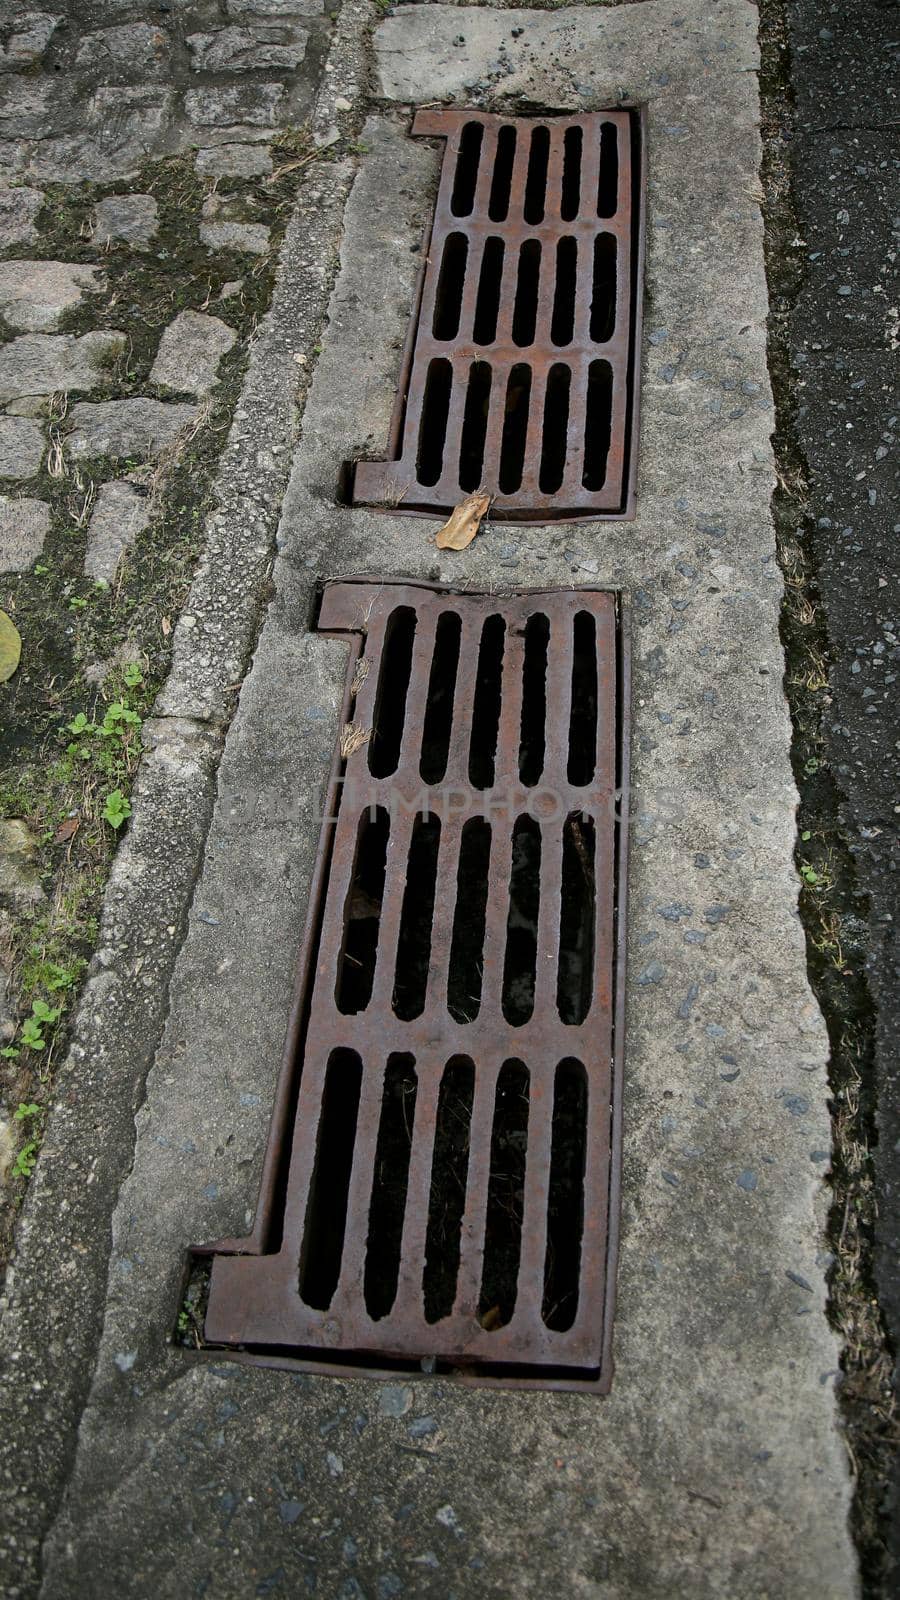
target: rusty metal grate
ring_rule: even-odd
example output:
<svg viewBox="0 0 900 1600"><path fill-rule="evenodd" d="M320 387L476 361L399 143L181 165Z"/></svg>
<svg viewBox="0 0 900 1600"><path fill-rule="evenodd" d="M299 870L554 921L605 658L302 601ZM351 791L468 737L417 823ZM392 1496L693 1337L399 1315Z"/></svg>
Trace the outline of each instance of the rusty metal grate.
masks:
<svg viewBox="0 0 900 1600"><path fill-rule="evenodd" d="M482 485L495 497L495 513L509 521L634 516L642 234L641 122L637 111L598 112L578 117L512 119L466 111L422 110L415 117L413 133L447 139L430 243L426 253L417 314L406 347L389 445L392 461L356 463L352 502L426 512L445 512Z"/></svg>
<svg viewBox="0 0 900 1600"><path fill-rule="evenodd" d="M627 686L627 658L617 596L595 591L520 592L502 599L419 584L362 580L330 583L324 591L318 628L351 642L344 716L373 733L343 761L337 756L253 1235L214 1244L205 1337L212 1345L241 1348L247 1359L383 1371L424 1366L480 1381L608 1387L617 1220L621 1105Z"/></svg>

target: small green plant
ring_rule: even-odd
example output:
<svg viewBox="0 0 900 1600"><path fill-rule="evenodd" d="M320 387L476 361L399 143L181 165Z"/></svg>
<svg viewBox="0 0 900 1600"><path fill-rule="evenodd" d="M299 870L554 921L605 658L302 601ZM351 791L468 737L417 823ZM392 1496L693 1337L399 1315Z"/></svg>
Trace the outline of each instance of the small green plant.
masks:
<svg viewBox="0 0 900 1600"><path fill-rule="evenodd" d="M41 576L46 574L49 571L49 567L43 564L36 564L33 570L35 575Z"/></svg>
<svg viewBox="0 0 900 1600"><path fill-rule="evenodd" d="M143 682L143 672L140 663L132 662L125 665L123 672L123 680L127 688L132 689L139 687Z"/></svg>
<svg viewBox="0 0 900 1600"><path fill-rule="evenodd" d="M79 597L72 597L69 601L69 609L73 611L81 611L87 608L88 602L86 599Z"/></svg>
<svg viewBox="0 0 900 1600"><path fill-rule="evenodd" d="M116 788L107 795L103 812L104 820L117 831L131 814L131 805L120 789Z"/></svg>
<svg viewBox="0 0 900 1600"><path fill-rule="evenodd" d="M13 1174L25 1178L30 1178L36 1162L38 1146L37 1140L31 1139L22 1146L18 1152L12 1168Z"/></svg>
<svg viewBox="0 0 900 1600"><path fill-rule="evenodd" d="M800 868L800 874L806 884L813 886L818 885L821 881L819 873L809 864L802 864Z"/></svg>
<svg viewBox="0 0 900 1600"><path fill-rule="evenodd" d="M113 701L107 708L103 720L99 728L100 734L104 737L109 738L121 733L123 728L140 726L141 720L139 714L130 708L121 700Z"/></svg>
<svg viewBox="0 0 900 1600"><path fill-rule="evenodd" d="M46 1041L43 1030L57 1021L62 1012L62 1007L50 1007L42 998L32 1002L32 1015L23 1021L21 1033L21 1043L34 1051L42 1051L45 1047Z"/></svg>

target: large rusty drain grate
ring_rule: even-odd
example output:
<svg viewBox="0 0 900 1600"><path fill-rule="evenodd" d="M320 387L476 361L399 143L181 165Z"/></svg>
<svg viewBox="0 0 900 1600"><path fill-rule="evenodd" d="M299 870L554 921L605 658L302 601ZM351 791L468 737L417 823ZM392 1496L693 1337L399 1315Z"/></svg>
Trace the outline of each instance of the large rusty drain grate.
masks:
<svg viewBox="0 0 900 1600"><path fill-rule="evenodd" d="M627 657L617 596L595 591L520 592L501 599L408 582L361 580L330 583L324 591L318 628L351 642L344 716L372 737L336 763L253 1235L214 1245L205 1337L210 1344L242 1348L248 1358L346 1370L449 1369L476 1381L608 1386L619 1180L627 770Z"/></svg>
<svg viewBox="0 0 900 1600"><path fill-rule="evenodd" d="M353 502L443 513L482 485L495 497L496 513L508 521L634 516L642 233L641 123L637 112L623 111L537 119L510 119L468 111L424 110L417 113L412 132L447 139L417 316L407 342L390 439L391 461L356 464Z"/></svg>

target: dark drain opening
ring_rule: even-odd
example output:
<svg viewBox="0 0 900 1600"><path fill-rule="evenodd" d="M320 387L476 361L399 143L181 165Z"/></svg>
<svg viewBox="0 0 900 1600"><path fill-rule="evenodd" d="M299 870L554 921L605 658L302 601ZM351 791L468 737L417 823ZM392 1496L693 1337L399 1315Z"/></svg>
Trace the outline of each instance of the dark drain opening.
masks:
<svg viewBox="0 0 900 1600"><path fill-rule="evenodd" d="M441 826L438 817L418 815L415 820L409 850L397 952L396 972L392 1004L396 1017L407 1021L419 1016L424 1008L431 947L431 938Z"/></svg>
<svg viewBox="0 0 900 1600"><path fill-rule="evenodd" d="M452 364L446 359L435 359L430 364L424 393L417 462L417 475L420 482L428 487L436 484L441 476L453 380Z"/></svg>
<svg viewBox="0 0 900 1600"><path fill-rule="evenodd" d="M464 234L456 233L450 235L445 243L435 302L433 322L434 338L445 341L455 338L459 328L468 254L468 240Z"/></svg>
<svg viewBox="0 0 900 1600"><path fill-rule="evenodd" d="M439 1093L431 1172L423 1286L425 1318L429 1324L451 1315L455 1299L460 1260L462 1222L464 1213L468 1172L471 1119L474 1098L475 1070L470 1058L458 1057L448 1063L443 1075Z"/></svg>
<svg viewBox="0 0 900 1600"><path fill-rule="evenodd" d="M605 483L611 438L612 416L612 375L609 363L595 360L589 367L585 429L583 483L587 489L598 489Z"/></svg>
<svg viewBox="0 0 900 1600"><path fill-rule="evenodd" d="M483 466L492 377L491 368L486 362L475 362L470 369L464 414L460 454L459 480L462 488L468 492L473 492L480 486Z"/></svg>
<svg viewBox="0 0 900 1600"><path fill-rule="evenodd" d="M566 471L571 375L569 366L558 364L552 367L548 376L544 410L543 443L539 482L542 492L549 494L555 493L561 486Z"/></svg>
<svg viewBox="0 0 900 1600"><path fill-rule="evenodd" d="M541 777L544 766L546 712L546 681L548 649L550 632L548 617L538 612L527 620L524 637L523 691L519 753L519 774L521 782L530 788L536 785Z"/></svg>
<svg viewBox="0 0 900 1600"><path fill-rule="evenodd" d="M488 208L489 218L493 221L505 221L509 212L511 185L517 139L516 129L512 126L507 125L500 128L497 141L497 150Z"/></svg>
<svg viewBox="0 0 900 1600"><path fill-rule="evenodd" d="M360 820L353 874L345 908L345 928L336 993L336 1003L340 1012L349 1015L365 1010L371 999L379 937L379 930L385 882L389 819L383 807L368 809Z"/></svg>
<svg viewBox="0 0 900 1600"><path fill-rule="evenodd" d="M329 1309L340 1275L362 1074L361 1058L354 1052L344 1048L332 1052L326 1069L315 1157L300 1260L299 1291L301 1299L309 1306L322 1310Z"/></svg>
<svg viewBox="0 0 900 1600"><path fill-rule="evenodd" d="M390 1056L386 1067L379 1128L375 1154L373 1186L370 1205L364 1283L365 1306L370 1316L377 1320L391 1312L397 1291L417 1092L414 1056L408 1054Z"/></svg>
<svg viewBox="0 0 900 1600"><path fill-rule="evenodd" d="M605 219L613 216L618 208L619 160L618 139L618 130L612 122L603 122L600 132L600 154L597 209L598 216Z"/></svg>
<svg viewBox="0 0 900 1600"><path fill-rule="evenodd" d="M486 1330L492 1331L509 1324L516 1304L521 1252L529 1110L529 1073L522 1061L510 1060L502 1066L497 1083L490 1153L490 1171L487 1200L484 1256L478 1319Z"/></svg>
<svg viewBox="0 0 900 1600"><path fill-rule="evenodd" d="M448 969L447 1002L449 1013L458 1023L468 1023L476 1018L480 1010L483 973L483 956L491 847L491 828L483 818L474 818L466 822L462 830L457 875L455 908Z"/></svg>
<svg viewBox="0 0 900 1600"><path fill-rule="evenodd" d="M589 612L579 611L574 618L571 702L567 775L569 783L575 786L584 786L592 781L596 766L597 742L597 699L598 695L596 622Z"/></svg>
<svg viewBox="0 0 900 1600"><path fill-rule="evenodd" d="M499 483L502 494L514 494L521 485L524 468L531 395L531 369L524 365L513 366L509 378L506 397L499 472Z"/></svg>
<svg viewBox="0 0 900 1600"><path fill-rule="evenodd" d="M549 129L539 125L533 129L531 140L524 205L524 220L531 225L542 223L544 216L547 178L550 147L550 138Z"/></svg>
<svg viewBox="0 0 900 1600"><path fill-rule="evenodd" d="M411 607L399 607L392 613L386 628L384 649L380 665L374 709L372 734L368 744L368 766L373 776L379 778L390 776L397 769L405 721L406 702L412 667L412 656L416 627L416 615Z"/></svg>
<svg viewBox="0 0 900 1600"><path fill-rule="evenodd" d="M558 241L556 255L556 281L551 328L551 341L556 347L570 344L574 335L577 277L578 245L575 239L567 237Z"/></svg>
<svg viewBox="0 0 900 1600"><path fill-rule="evenodd" d="M479 650L477 674L472 711L468 771L469 781L476 789L485 789L493 786L500 711L502 673L505 639L505 621L499 614L487 618L483 625Z"/></svg>
<svg viewBox="0 0 900 1600"><path fill-rule="evenodd" d="M591 818L575 814L566 819L563 835L562 881L557 1002L560 1018L565 1024L580 1025L589 1012L593 994L595 894L595 827Z"/></svg>
<svg viewBox="0 0 900 1600"><path fill-rule="evenodd" d="M468 122L462 130L450 211L457 217L470 215L473 209L484 132L483 125L478 122Z"/></svg>
<svg viewBox="0 0 900 1600"><path fill-rule="evenodd" d="M583 133L582 127L574 126L567 129L564 136L564 157L560 214L563 221L573 221L578 215L580 204Z"/></svg>
<svg viewBox="0 0 900 1600"><path fill-rule="evenodd" d="M588 1091L585 1071L580 1061L568 1059L561 1062L556 1070L552 1131L547 1240L542 1318L547 1328L564 1332L573 1325L578 1308L582 1240L584 1225L584 1185Z"/></svg>
<svg viewBox="0 0 900 1600"><path fill-rule="evenodd" d="M438 620L423 725L420 775L427 784L439 783L446 772L452 726L454 700L460 651L461 621L457 612L444 612Z"/></svg>
<svg viewBox="0 0 900 1600"><path fill-rule="evenodd" d="M512 330L513 343L521 347L532 345L535 336L540 288L541 264L541 246L538 240L527 240L520 247Z"/></svg>
<svg viewBox="0 0 900 1600"><path fill-rule="evenodd" d="M540 904L541 828L532 817L518 818L513 830L508 914L502 996L503 1016L512 1026L522 1026L533 1015L537 960L537 935Z"/></svg>
<svg viewBox="0 0 900 1600"><path fill-rule="evenodd" d="M505 254L504 240L491 235L485 242L476 301L473 329L473 341L480 345L492 344L496 338L498 319L501 301L502 277Z"/></svg>
<svg viewBox="0 0 900 1600"><path fill-rule="evenodd" d="M598 343L609 341L615 325L616 291L616 268L617 246L615 236L604 232L596 238L594 246L590 333L592 340Z"/></svg>

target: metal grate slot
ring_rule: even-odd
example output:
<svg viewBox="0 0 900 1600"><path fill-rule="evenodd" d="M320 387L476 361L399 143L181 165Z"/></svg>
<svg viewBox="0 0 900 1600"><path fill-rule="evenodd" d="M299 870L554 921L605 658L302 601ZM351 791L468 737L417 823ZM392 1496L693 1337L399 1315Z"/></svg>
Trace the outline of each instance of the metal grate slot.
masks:
<svg viewBox="0 0 900 1600"><path fill-rule="evenodd" d="M311 907L253 1235L214 1246L205 1338L248 1359L348 1370L447 1370L476 1381L608 1387L620 1139L625 829L616 788L627 783L627 658L615 595L589 591L524 592L503 597L361 581L327 585L319 627L350 642L345 715L373 730L371 740L335 764L321 844L318 899Z"/></svg>
<svg viewBox="0 0 900 1600"><path fill-rule="evenodd" d="M403 512L444 513L481 485L495 497L495 514L509 520L543 521L634 516L642 246L642 126L637 112L594 113L577 118L507 119L476 112L422 110L416 116L413 133L446 139L430 247L425 255L417 322L409 335L391 432L389 461L356 463L353 493L354 504L388 504Z"/></svg>

